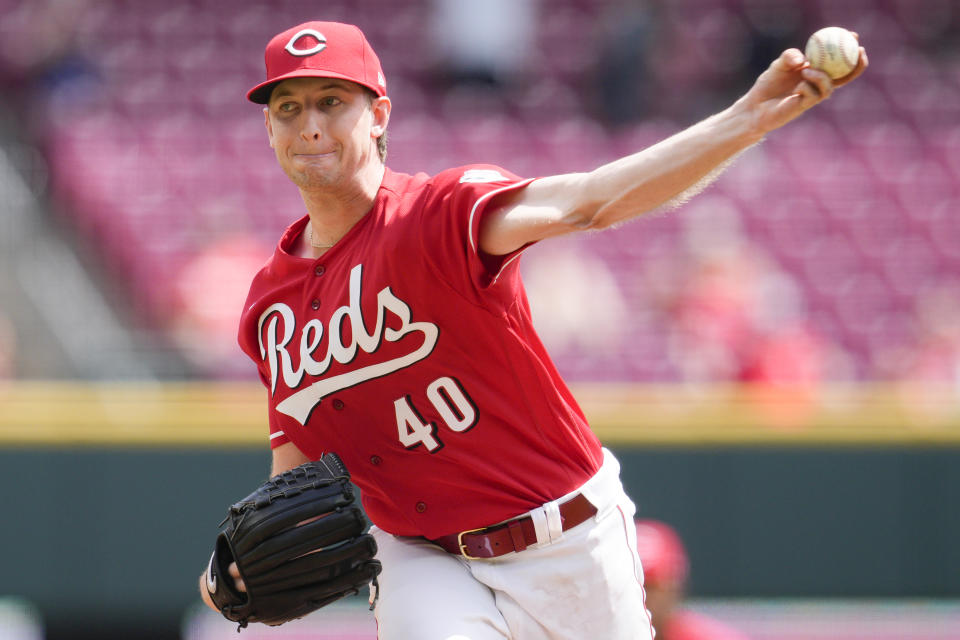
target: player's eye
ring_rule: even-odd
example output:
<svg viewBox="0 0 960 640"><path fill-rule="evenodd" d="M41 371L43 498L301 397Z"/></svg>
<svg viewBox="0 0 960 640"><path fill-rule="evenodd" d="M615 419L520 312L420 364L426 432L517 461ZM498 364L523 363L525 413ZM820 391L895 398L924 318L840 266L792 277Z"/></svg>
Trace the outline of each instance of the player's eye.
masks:
<svg viewBox="0 0 960 640"><path fill-rule="evenodd" d="M292 102L284 102L279 104L277 108L278 111L286 113L292 112L296 107L296 103Z"/></svg>
<svg viewBox="0 0 960 640"><path fill-rule="evenodd" d="M338 97L334 96L327 96L320 99L320 105L325 106L335 106L341 103L341 101Z"/></svg>

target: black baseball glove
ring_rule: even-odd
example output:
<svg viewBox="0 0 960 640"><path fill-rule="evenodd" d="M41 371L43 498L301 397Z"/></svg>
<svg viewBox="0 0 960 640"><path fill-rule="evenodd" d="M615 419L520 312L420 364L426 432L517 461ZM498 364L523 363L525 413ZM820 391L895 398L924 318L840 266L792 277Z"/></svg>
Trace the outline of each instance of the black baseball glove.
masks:
<svg viewBox="0 0 960 640"><path fill-rule="evenodd" d="M252 622L276 625L298 618L344 597L358 593L359 589L375 580L381 569L380 562L374 559L377 549L373 537L365 532L367 520L355 501L354 492L345 466L336 454L324 454L320 460L309 462L271 478L250 495L231 506L221 526L227 525L218 535L206 576L207 588L212 600L227 619L238 622L241 628ZM238 591L228 571L230 562L236 563L247 592Z"/></svg>

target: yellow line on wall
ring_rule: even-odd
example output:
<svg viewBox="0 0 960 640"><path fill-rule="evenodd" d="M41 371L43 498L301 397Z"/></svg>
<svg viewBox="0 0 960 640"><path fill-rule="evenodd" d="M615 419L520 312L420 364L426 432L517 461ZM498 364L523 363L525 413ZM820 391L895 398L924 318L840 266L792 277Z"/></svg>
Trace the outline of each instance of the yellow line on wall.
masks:
<svg viewBox="0 0 960 640"><path fill-rule="evenodd" d="M726 385L704 387L612 385L581 385L574 390L601 439L612 444L663 445L930 445L935 444L960 445L960 397L953 389L911 385L832 386L815 389Z"/></svg>
<svg viewBox="0 0 960 640"><path fill-rule="evenodd" d="M0 444L83 445L265 445L267 438L266 392L262 386L243 384L174 383L156 384L122 383L95 384L46 382L16 382L0 385Z"/></svg>
<svg viewBox="0 0 960 640"><path fill-rule="evenodd" d="M608 445L638 446L839 445L937 445L960 446L960 398L954 389L925 386L834 386L816 390L727 386L693 387L659 385L581 384L572 388L598 436ZM267 446L266 390L258 384L234 383L144 383L9 382L0 384L0 446Z"/></svg>

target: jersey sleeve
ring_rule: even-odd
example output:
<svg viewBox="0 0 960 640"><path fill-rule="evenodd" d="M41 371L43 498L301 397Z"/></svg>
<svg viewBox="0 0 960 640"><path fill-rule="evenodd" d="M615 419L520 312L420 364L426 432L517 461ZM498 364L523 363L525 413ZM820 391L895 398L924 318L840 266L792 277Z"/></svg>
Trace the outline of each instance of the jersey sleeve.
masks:
<svg viewBox="0 0 960 640"><path fill-rule="evenodd" d="M526 247L507 255L495 256L482 252L477 244L480 224L490 204L500 194L525 187L533 179L523 179L502 168L492 165L471 165L446 171L434 177L427 201L422 210L421 230L422 250L437 272L453 284L478 289L485 289L508 277L517 266L516 260Z"/></svg>
<svg viewBox="0 0 960 640"><path fill-rule="evenodd" d="M268 405L270 449L274 449L286 443L291 441L285 430L283 423L284 416L276 410L274 398L270 397ZM269 386L267 386L267 391L269 396Z"/></svg>
<svg viewBox="0 0 960 640"><path fill-rule="evenodd" d="M262 367L258 367L257 371L261 382L264 386L267 395L268 403L269 440L271 449L276 448L283 444L291 441L285 432L285 428L283 424L283 415L278 413L275 408L275 401L270 392L271 384L268 374L264 371Z"/></svg>

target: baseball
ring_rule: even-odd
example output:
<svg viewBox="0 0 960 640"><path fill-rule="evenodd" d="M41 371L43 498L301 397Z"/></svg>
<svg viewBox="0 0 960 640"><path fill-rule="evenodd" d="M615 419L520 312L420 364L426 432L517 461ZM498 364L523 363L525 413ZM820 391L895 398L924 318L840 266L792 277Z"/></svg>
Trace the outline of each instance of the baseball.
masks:
<svg viewBox="0 0 960 640"><path fill-rule="evenodd" d="M813 33L806 44L805 55L810 62L812 67L824 71L833 79L842 78L853 71L859 61L859 42L851 32L841 27L833 26L823 28Z"/></svg>

